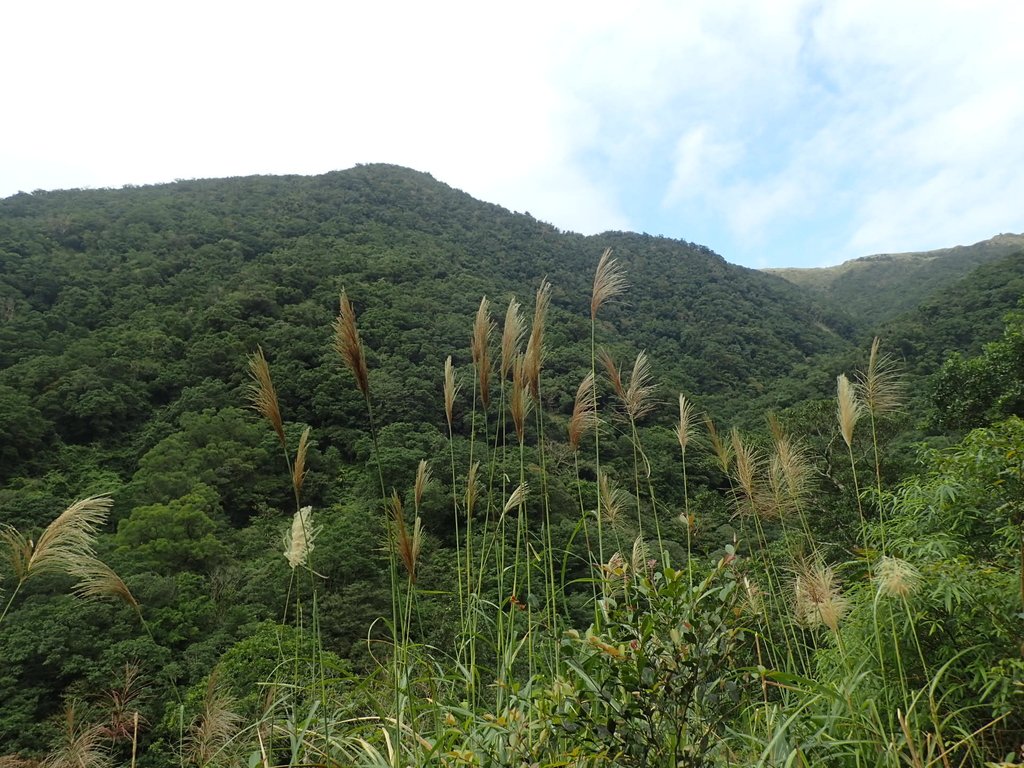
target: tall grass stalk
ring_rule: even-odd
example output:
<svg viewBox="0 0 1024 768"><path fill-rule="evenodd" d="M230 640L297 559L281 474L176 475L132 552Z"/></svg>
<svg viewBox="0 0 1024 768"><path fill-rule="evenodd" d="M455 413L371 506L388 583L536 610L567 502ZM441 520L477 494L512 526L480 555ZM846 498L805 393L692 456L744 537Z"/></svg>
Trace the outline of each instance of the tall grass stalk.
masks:
<svg viewBox="0 0 1024 768"><path fill-rule="evenodd" d="M612 251L609 247L602 254L595 272L590 305L590 350L591 376L596 382L596 320L598 312L603 305L625 293L627 286L625 273L612 255ZM594 431L595 476L599 477L601 472L600 445L600 424ZM597 562L602 565L605 561L605 555L601 517L598 513L597 518L598 557ZM599 413L597 387L592 390L594 412ZM599 624L600 616L595 605L595 622Z"/></svg>
<svg viewBox="0 0 1024 768"><path fill-rule="evenodd" d="M544 278L536 291L534 316L526 353L527 373L530 391L534 401L537 433L537 451L539 460L541 481L541 501L543 513L543 536L544 556L542 561L545 585L545 615L550 631L555 633L559 624L558 587L556 581L554 548L551 530L550 497L548 485L547 452L544 424L544 412L541 383L542 371L546 354L544 338L551 297L551 284ZM554 650L554 670L559 668L560 647L556 644Z"/></svg>
<svg viewBox="0 0 1024 768"><path fill-rule="evenodd" d="M882 555L886 554L886 541L885 514L881 481L881 457L878 445L877 424L882 415L897 411L903 407L903 385L901 373L895 360L887 354L880 354L880 339L876 336L872 342L867 369L858 375L856 387L858 397L869 417L871 430L879 521Z"/></svg>
<svg viewBox="0 0 1024 768"><path fill-rule="evenodd" d="M682 472L684 504L683 515L683 523L686 531L688 584L692 592L693 582L693 560L692 544L694 521L691 515L689 501L689 492L687 472L686 451L694 433L694 413L692 403L680 392L679 397L679 417L676 427L676 435L680 450L680 460Z"/></svg>
<svg viewBox="0 0 1024 768"><path fill-rule="evenodd" d="M429 648L419 640L431 595L421 557L429 464L419 462L410 503L393 490L386 495L365 356L351 304L342 292L334 343L365 401L380 488L391 584L390 658L358 685L372 712L348 712L328 685L314 557L321 556L313 510L302 503L312 433L305 428L298 439L284 420L262 348L250 357L250 403L271 426L285 456L296 507L281 547L291 572L283 621L314 637L313 681L304 680L303 643L282 654L281 677L293 676L271 695L258 724L244 730L217 675L210 675L203 711L187 729L184 704L178 709L182 758L201 765L244 761L243 740L255 741L248 764L404 766L461 765L661 765L666 754L673 765L850 766L981 766L991 756L980 739L999 719L981 725L975 704L965 697L960 656L929 666L919 633L926 601L910 603L925 582L923 571L887 552L876 418L884 413L886 363L874 343L867 373L854 385L842 375L837 381L839 431L847 445L865 555L843 564L829 562L831 542L817 543L808 514L814 509L813 471L804 445L769 417L770 443L754 441L734 429L724 437L706 417L708 440L744 539L726 546L726 556L702 579L693 522L707 511L691 493L688 466L695 437L693 405L680 394L676 436L681 454L687 573L670 568L651 465L637 426L655 405L647 354L638 354L627 382L610 357L596 353L597 312L625 289L624 277L607 250L598 265L591 302L591 369L578 385L567 433L580 518L567 543L556 552L552 516L557 514L557 457L545 440L554 416L545 412L542 378L549 284L541 282L527 343L517 301L508 302L499 363L491 362L490 302L482 299L472 327L473 387L469 462L462 477L457 465L454 422L460 388L451 357L444 362L444 391L455 536L459 624L455 652ZM8 526L0 531L18 582L1 622L26 579L46 571L75 576L79 593L106 597L113 582L91 548L110 501L93 498L65 511L35 543ZM633 468L623 442L622 488L616 488L602 437L595 366L604 363L620 424L629 423ZM879 520L877 528L865 518L852 443L856 421L871 415ZM571 627L572 586L588 581L595 615L589 627ZM595 520L579 454L594 430ZM582 532L588 578L569 582L566 575ZM675 706L690 701L673 719L651 702ZM653 514L658 546L643 536ZM869 551L879 535L883 543L880 557Z"/></svg>
<svg viewBox="0 0 1024 768"><path fill-rule="evenodd" d="M334 323L334 347L351 373L364 400L381 494L380 498L383 508L387 509L388 499L381 464L378 435L374 419L368 369L365 352L358 329L354 309L344 288L339 299L339 313ZM400 626L400 609L401 597L398 574L396 543L391 527L385 524L385 539L388 553L392 614L391 624L394 647L392 658L393 691L396 714L394 730L394 768L400 768L402 760L402 738L403 713L398 650Z"/></svg>

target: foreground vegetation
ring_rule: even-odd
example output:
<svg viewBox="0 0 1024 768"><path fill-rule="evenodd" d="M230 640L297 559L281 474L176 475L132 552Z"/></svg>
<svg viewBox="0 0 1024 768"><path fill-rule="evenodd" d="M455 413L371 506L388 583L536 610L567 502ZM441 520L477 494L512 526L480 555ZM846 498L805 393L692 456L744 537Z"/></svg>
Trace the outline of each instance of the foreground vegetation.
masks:
<svg viewBox="0 0 1024 768"><path fill-rule="evenodd" d="M1022 319L1011 316L1004 339L972 361L951 362L939 377L938 398L954 392L979 427L935 448L917 447L917 467L909 473L900 438L908 395L899 369L876 341L860 367L838 377L834 401L800 405L743 432L718 426L683 394L672 398L672 427L657 419L664 408L646 352L615 361L616 330L601 319L627 289L625 277L608 251L593 277L589 335L579 336L572 390L554 390L547 377L551 285L541 282L528 315L514 298L499 308L482 299L471 330L467 365L444 364L436 400L446 440L382 416L371 360L386 353L366 350L348 294L343 292L332 338L363 414L346 428L368 470L323 478L315 429L288 419L302 392L279 399L281 380L260 347L248 358L248 403L264 421L230 408L182 421L183 430L164 439L123 493L138 500L158 489L169 501L126 506L111 537L96 537L115 505L103 496L75 502L37 537L18 521L2 530L11 570L0 627L14 680L56 663L68 681L58 735L45 723L9 742L36 755L48 739L50 765L139 765L952 766L1015 764L1024 740L1024 487L1024 423L1017 418ZM225 498L261 497L264 511L243 529L226 526ZM280 455L275 469L247 464L268 441ZM3 711L11 722L46 705L14 699ZM74 644L99 626L105 639L100 656ZM117 598L83 607L57 594L65 587L87 598ZM224 452L214 435L227 433L253 453ZM335 483L340 504L306 505Z"/></svg>

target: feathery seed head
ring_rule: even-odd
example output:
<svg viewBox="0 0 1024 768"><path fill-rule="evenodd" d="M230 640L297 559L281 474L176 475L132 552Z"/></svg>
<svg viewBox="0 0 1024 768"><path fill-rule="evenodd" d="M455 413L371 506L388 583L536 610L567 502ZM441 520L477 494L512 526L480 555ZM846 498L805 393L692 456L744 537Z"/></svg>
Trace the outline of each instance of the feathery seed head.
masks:
<svg viewBox="0 0 1024 768"><path fill-rule="evenodd" d="M902 559L888 556L882 556L875 571L875 578L879 593L887 596L905 598L915 593L921 585L921 575L917 568L907 561Z"/></svg>
<svg viewBox="0 0 1024 768"><path fill-rule="evenodd" d="M598 418L594 401L594 391L595 381L593 372L588 372L578 387L575 398L573 412L568 425L568 433L569 445L573 452L577 452L582 436L592 429L596 429L598 425Z"/></svg>
<svg viewBox="0 0 1024 768"><path fill-rule="evenodd" d="M467 474L465 498L466 513L468 518L473 516L479 493L479 486L477 478L480 462L476 461L471 465Z"/></svg>
<svg viewBox="0 0 1024 768"><path fill-rule="evenodd" d="M455 374L452 362L452 357L449 355L446 360L444 368L444 392L445 410L450 432L452 431L453 425L453 416L454 402L461 386L456 380Z"/></svg>
<svg viewBox="0 0 1024 768"><path fill-rule="evenodd" d="M628 386L623 402L627 414L632 421L638 420L653 410L654 402L653 398L657 388L652 382L652 376L648 357L645 351L641 351L636 357Z"/></svg>
<svg viewBox="0 0 1024 768"><path fill-rule="evenodd" d="M24 579L36 573L68 572L71 568L94 559L93 544L97 529L105 523L112 501L109 497L92 497L74 502L52 522L46 528L32 548L32 553L24 567Z"/></svg>
<svg viewBox="0 0 1024 768"><path fill-rule="evenodd" d="M606 473L600 472L599 479L600 509L604 520L613 527L618 524L623 512L632 502L632 496L623 489L615 486Z"/></svg>
<svg viewBox="0 0 1024 768"><path fill-rule="evenodd" d="M503 515L507 514L513 510L517 509L524 504L529 494L530 489L528 484L524 482L519 485L509 496L503 508Z"/></svg>
<svg viewBox="0 0 1024 768"><path fill-rule="evenodd" d="M276 389L273 384L268 362L265 357L262 348L258 346L256 352L249 356L249 370L252 381L248 387L249 399L252 408L265 417L272 426L282 446L287 450L286 442Z"/></svg>
<svg viewBox="0 0 1024 768"><path fill-rule="evenodd" d="M500 376L502 381L506 380L512 370L518 356L524 333L524 326L520 308L520 303L513 297L510 301L506 312L501 342L501 353Z"/></svg>
<svg viewBox="0 0 1024 768"><path fill-rule="evenodd" d="M417 470L414 487L414 502L417 513L422 501L422 497L426 486L431 482L431 474L427 460L420 460Z"/></svg>
<svg viewBox="0 0 1024 768"><path fill-rule="evenodd" d="M510 412L513 420L517 437L520 443L524 442L525 432L525 420L530 407L530 403L527 393L528 385L525 360L525 356L521 354L516 357L513 368L512 386L509 401Z"/></svg>
<svg viewBox="0 0 1024 768"><path fill-rule="evenodd" d="M633 543L630 566L634 574L638 576L645 575L649 575L654 563L650 556L650 550L648 545L641 536L637 536Z"/></svg>
<svg viewBox="0 0 1024 768"><path fill-rule="evenodd" d="M616 259L611 256L612 248L607 248L602 254L595 274L592 294L591 309L591 317L593 321L599 309L606 302L624 293L627 287L624 271L620 267Z"/></svg>
<svg viewBox="0 0 1024 768"><path fill-rule="evenodd" d="M773 452L769 465L769 479L773 496L779 513L800 512L813 490L812 482L814 471L810 458L803 446L786 435L774 414L770 417L769 422L773 436Z"/></svg>
<svg viewBox="0 0 1024 768"><path fill-rule="evenodd" d="M874 337L871 347L867 371L857 375L857 388L859 397L865 409L874 417L898 410L904 405L904 385L900 367L896 360L889 355L879 353L880 341L879 337Z"/></svg>
<svg viewBox="0 0 1024 768"><path fill-rule="evenodd" d="M840 374L837 378L837 416L841 434L848 447L852 447L852 443L854 428L861 414L863 406L857 397L853 387L845 374Z"/></svg>
<svg viewBox="0 0 1024 768"><path fill-rule="evenodd" d="M388 502L388 510L391 517L391 522L394 539L399 556L411 581L416 582L417 568L421 545L421 520L418 514L415 519L411 535L405 521L403 504L397 493L393 493Z"/></svg>
<svg viewBox="0 0 1024 768"><path fill-rule="evenodd" d="M314 548L314 541L321 529L314 526L312 516L312 507L308 506L301 508L295 513L290 527L283 539L284 551L283 553L289 565L293 569L306 564L309 555Z"/></svg>
<svg viewBox="0 0 1024 768"><path fill-rule="evenodd" d="M743 590L742 605L742 610L756 616L760 616L764 614L764 608L763 593L759 585L745 576L742 579Z"/></svg>
<svg viewBox="0 0 1024 768"><path fill-rule="evenodd" d="M543 364L545 355L543 343L547 312L550 304L551 285L545 278L541 283L536 293L534 317L524 359L524 370L531 395L535 401L539 401L540 374Z"/></svg>
<svg viewBox="0 0 1024 768"><path fill-rule="evenodd" d="M604 580L604 592L609 597L614 597L623 593L629 576L629 565L621 553L615 551L606 564L600 566Z"/></svg>
<svg viewBox="0 0 1024 768"><path fill-rule="evenodd" d="M293 467L292 476L293 488L297 500L301 495L301 491L306 473L306 460L308 451L311 428L306 426L301 435Z"/></svg>
<svg viewBox="0 0 1024 768"><path fill-rule="evenodd" d="M295 568L306 563L309 554L314 548L314 538L317 532L313 527L312 516L312 507L306 506L296 511L289 529L285 533L282 541L284 548L283 553L291 568Z"/></svg>
<svg viewBox="0 0 1024 768"><path fill-rule="evenodd" d="M475 319L471 344L471 348L473 363L478 375L478 383L481 401L486 409L489 405L489 393L491 373L490 346L491 334L494 326L489 314L490 301L484 296L481 300Z"/></svg>
<svg viewBox="0 0 1024 768"><path fill-rule="evenodd" d="M733 451L731 445L721 438L712 419L706 414L703 419L713 453L723 473L729 474L733 458Z"/></svg>
<svg viewBox="0 0 1024 768"><path fill-rule="evenodd" d="M758 484L758 476L762 463L762 458L749 443L744 442L738 429L734 426L731 432L731 447L735 462L734 478L736 482L739 496L737 500L741 508L737 511L755 513L760 509L760 496Z"/></svg>
<svg viewBox="0 0 1024 768"><path fill-rule="evenodd" d="M187 762L206 767L218 756L224 757L224 751L239 732L244 722L242 717L234 711L237 703L216 670L210 675L204 699L202 712L194 719L189 728L185 744Z"/></svg>
<svg viewBox="0 0 1024 768"><path fill-rule="evenodd" d="M34 548L34 542L12 526L3 523L0 527L0 545L4 546L7 561L16 579L21 582L28 578L29 572L29 565Z"/></svg>
<svg viewBox="0 0 1024 768"><path fill-rule="evenodd" d="M64 720L58 746L39 765L43 768L108 768L114 764L106 744L103 725L89 722L80 712L82 702L71 698L65 703Z"/></svg>
<svg viewBox="0 0 1024 768"><path fill-rule="evenodd" d="M812 565L806 564L797 569L794 580L794 610L797 621L803 626L811 628L824 625L836 633L839 623L849 608L849 600L840 592L839 584L832 567L817 563Z"/></svg>
<svg viewBox="0 0 1024 768"><path fill-rule="evenodd" d="M123 602L137 611L140 605L122 579L108 566L96 558L84 558L67 569L67 573L78 581L72 589L77 596L87 600L92 599L112 598Z"/></svg>
<svg viewBox="0 0 1024 768"><path fill-rule="evenodd" d="M360 392L367 401L370 397L368 371L364 350L357 327L355 313L345 290L343 288L340 298L339 314L334 323L334 346L345 364L353 374Z"/></svg>
<svg viewBox="0 0 1024 768"><path fill-rule="evenodd" d="M681 393L679 395L679 420L677 424L676 433L677 439L682 451L685 452L692 435L694 423L694 416L692 403Z"/></svg>
<svg viewBox="0 0 1024 768"><path fill-rule="evenodd" d="M611 355L608 351L602 348L597 353L597 357L604 368L615 393L620 399L624 401L626 397L626 390L622 378L621 372Z"/></svg>

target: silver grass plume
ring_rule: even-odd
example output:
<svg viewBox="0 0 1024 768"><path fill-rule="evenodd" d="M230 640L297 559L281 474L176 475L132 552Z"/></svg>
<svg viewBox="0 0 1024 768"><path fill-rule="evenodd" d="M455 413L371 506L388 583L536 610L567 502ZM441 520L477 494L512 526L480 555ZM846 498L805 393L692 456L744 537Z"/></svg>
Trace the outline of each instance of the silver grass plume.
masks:
<svg viewBox="0 0 1024 768"><path fill-rule="evenodd" d="M855 392L853 387L845 374L840 374L837 378L837 417L842 437L848 447L852 447L854 429L862 411L862 405Z"/></svg>
<svg viewBox="0 0 1024 768"><path fill-rule="evenodd" d="M486 296L482 298L475 318L471 343L472 360L477 373L479 390L481 401L485 408L489 407L490 397L490 382L492 370L490 355L490 339L494 325L489 316L490 303Z"/></svg>
<svg viewBox="0 0 1024 768"><path fill-rule="evenodd" d="M524 371L531 395L535 401L539 401L540 393L540 375L545 356L543 341L546 323L546 317L550 303L551 285L545 278L538 288L536 295L534 316L524 358Z"/></svg>
<svg viewBox="0 0 1024 768"><path fill-rule="evenodd" d="M645 351L640 351L635 360L623 401L626 412L632 421L638 420L653 410L656 387L652 382L652 375L649 360Z"/></svg>
<svg viewBox="0 0 1024 768"><path fill-rule="evenodd" d="M588 372L578 387L575 398L573 412L568 425L569 446L574 453L578 450L580 439L589 431L597 428L599 421L594 401L594 392L595 380L592 372Z"/></svg>
<svg viewBox="0 0 1024 768"><path fill-rule="evenodd" d="M82 715L81 710L85 708L79 700L71 699L65 703L64 716L59 744L39 765L43 768L108 768L114 764L106 744L107 739L102 725L88 722Z"/></svg>
<svg viewBox="0 0 1024 768"><path fill-rule="evenodd" d="M845 615L849 607L849 601L840 591L839 584L832 567L816 563L812 565L803 565L797 570L794 580L794 612L797 620L803 627L812 628L824 625L832 631L837 633L839 623Z"/></svg>
<svg viewBox="0 0 1024 768"><path fill-rule="evenodd" d="M602 255L595 273L592 293L591 308L591 319L594 320L598 311L603 304L624 293L627 287L624 271L620 267L616 259L611 256L612 248L607 248Z"/></svg>
<svg viewBox="0 0 1024 768"><path fill-rule="evenodd" d="M472 517L474 513L475 508L479 495L479 483L477 477L480 465L480 461L476 461L470 467L467 474L466 484L465 499L466 513L467 517Z"/></svg>
<svg viewBox="0 0 1024 768"><path fill-rule="evenodd" d="M712 451L723 473L729 474L733 458L733 453L732 446L726 441L722 439L717 430L714 422L709 416L705 415L704 420L705 428L707 432Z"/></svg>
<svg viewBox="0 0 1024 768"><path fill-rule="evenodd" d="M524 504L529 495L530 489L528 483L524 482L515 488L515 489L509 496L503 508L503 515L507 514Z"/></svg>
<svg viewBox="0 0 1024 768"><path fill-rule="evenodd" d="M511 372L518 356L524 333L523 319L520 310L520 303L513 297L509 302L504 321L501 343L500 377L502 381L506 380Z"/></svg>
<svg viewBox="0 0 1024 768"><path fill-rule="evenodd" d="M896 360L887 354L880 354L880 337L874 337L870 351L868 367L866 371L857 375L857 392L865 410L876 418L883 414L901 409L904 401L904 387L900 367Z"/></svg>
<svg viewBox="0 0 1024 768"><path fill-rule="evenodd" d="M322 528L314 526L312 516L312 507L307 506L301 508L295 513L290 527L286 533L283 540L284 549L283 553L289 565L293 569L306 564L310 553L314 550L314 540Z"/></svg>
<svg viewBox="0 0 1024 768"><path fill-rule="evenodd" d="M450 433L453 428L453 415L455 399L460 389L461 385L456 378L451 355L449 355L445 361L444 372L444 393L445 411Z"/></svg>
<svg viewBox="0 0 1024 768"><path fill-rule="evenodd" d="M272 426L282 446L287 450L287 445L279 405L277 393L272 381L269 364L264 355L262 348L258 346L256 352L249 356L249 370L252 381L248 388L251 407L267 419Z"/></svg>
<svg viewBox="0 0 1024 768"><path fill-rule="evenodd" d="M339 313L334 323L334 346L345 364L353 374L358 388L367 402L370 396L368 370L364 350L356 323L355 312L344 288L340 294L339 307Z"/></svg>
<svg viewBox="0 0 1024 768"><path fill-rule="evenodd" d="M296 499L300 498L302 488L306 474L306 460L308 451L311 428L307 426L301 434L292 471L292 478L293 488Z"/></svg>
<svg viewBox="0 0 1024 768"><path fill-rule="evenodd" d="M208 766L217 758L228 758L227 754L232 742L240 733L244 720L235 710L236 702L221 679L216 668L209 678L201 712L191 723L185 741L185 760L200 766Z"/></svg>
<svg viewBox="0 0 1024 768"><path fill-rule="evenodd" d="M432 480L428 462L425 460L420 460L417 470L414 486L414 502L417 513L421 505L423 494L427 485Z"/></svg>
<svg viewBox="0 0 1024 768"><path fill-rule="evenodd" d="M919 589L921 582L921 575L917 568L907 561L902 559L888 556L883 556L879 561L874 574L878 592L882 595L893 597L906 598L913 594Z"/></svg>
<svg viewBox="0 0 1024 768"><path fill-rule="evenodd" d="M679 395L679 418L676 429L676 437L682 451L685 452L688 445L693 435L694 415L692 403L681 393Z"/></svg>
<svg viewBox="0 0 1024 768"><path fill-rule="evenodd" d="M411 535L405 521L403 505L397 493L393 493L388 502L388 510L391 517L392 530L399 555L411 582L415 583L417 575L417 568L422 542L422 525L420 516L416 514Z"/></svg>

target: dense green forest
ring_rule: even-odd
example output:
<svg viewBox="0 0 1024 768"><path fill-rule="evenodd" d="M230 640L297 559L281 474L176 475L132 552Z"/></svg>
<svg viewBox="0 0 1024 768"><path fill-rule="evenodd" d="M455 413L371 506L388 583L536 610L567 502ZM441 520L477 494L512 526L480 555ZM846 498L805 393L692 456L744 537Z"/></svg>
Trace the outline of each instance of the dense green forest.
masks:
<svg viewBox="0 0 1024 768"><path fill-rule="evenodd" d="M779 268L767 270L843 306L856 318L869 325L891 319L903 313L913 311L920 303L929 300L936 292L944 291L982 265L1011 256L1019 256L1024 249L1024 234L1002 234L973 245L916 253L886 254L854 259L833 267L815 268Z"/></svg>
<svg viewBox="0 0 1024 768"><path fill-rule="evenodd" d="M0 762L56 765L951 765L1011 764L1024 739L1024 496L1024 309L1024 252L1005 253L955 277L948 264L927 297L871 320L852 304L731 263L701 245L627 233L583 237L469 197L419 172L391 166L366 166L316 177L251 177L136 188L20 194L0 202L0 598ZM891 272L876 292L903 295L923 281L914 270Z"/></svg>

